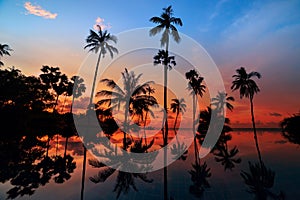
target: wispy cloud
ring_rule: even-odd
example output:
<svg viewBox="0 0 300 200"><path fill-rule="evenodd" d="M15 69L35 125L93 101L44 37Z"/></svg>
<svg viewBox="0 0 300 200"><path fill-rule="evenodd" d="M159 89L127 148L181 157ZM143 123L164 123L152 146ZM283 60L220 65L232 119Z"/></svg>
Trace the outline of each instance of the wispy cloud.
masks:
<svg viewBox="0 0 300 200"><path fill-rule="evenodd" d="M111 25L109 23L107 24L104 23L105 20L103 18L99 17L97 17L97 20L96 18L95 23L93 27L95 30L99 30L98 26L100 26L102 30L106 29L110 29L111 27Z"/></svg>
<svg viewBox="0 0 300 200"><path fill-rule="evenodd" d="M221 0L216 4L215 9L215 11L210 15L209 20L211 20L218 16L220 12L220 10L223 4L227 2L229 0Z"/></svg>
<svg viewBox="0 0 300 200"><path fill-rule="evenodd" d="M49 11L45 10L40 6L38 5L34 5L30 3L32 2L25 2L24 7L28 12L28 14L31 14L42 17L46 19L54 19L56 18L58 14L56 13L52 13Z"/></svg>

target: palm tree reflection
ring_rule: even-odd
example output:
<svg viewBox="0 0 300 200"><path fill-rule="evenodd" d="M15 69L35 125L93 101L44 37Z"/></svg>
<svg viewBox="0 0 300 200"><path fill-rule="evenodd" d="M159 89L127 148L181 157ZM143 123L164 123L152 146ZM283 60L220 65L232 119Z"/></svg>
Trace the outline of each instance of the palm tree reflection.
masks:
<svg viewBox="0 0 300 200"><path fill-rule="evenodd" d="M266 167L264 163L257 163L251 164L253 163L249 162L249 172L243 171L242 169L241 174L241 175L244 180L244 182L249 188L249 193L253 193L255 195L255 199L262 200L268 199L268 197L272 198L273 199L285 199L285 195L284 192L280 191L281 192L277 195L271 191L271 189L274 185L275 172L269 168Z"/></svg>
<svg viewBox="0 0 300 200"><path fill-rule="evenodd" d="M146 183L150 183L154 181L148 178L146 173L132 173L126 172L126 169L134 170L139 171L145 170L146 171L152 168L151 164L154 160L158 154L149 154L149 156L144 156L143 160L138 161L134 158L130 156L129 152L125 151L121 154L118 153L116 148L110 148L109 150L105 150L102 156L106 161L105 164L95 159L90 159L89 162L90 165L95 168L99 168L100 170L97 175L89 178L93 183L97 183L104 182L117 171L118 173L115 186L112 192L116 192L116 198L118 199L122 193L125 195L129 192L131 187L134 191L138 191L135 182L136 179L140 179ZM142 143L143 139L141 137L140 140L136 140L130 148L130 151L136 153L143 153L147 151L154 143L153 139L148 145ZM98 157L101 154L98 152ZM119 168L121 170L115 170Z"/></svg>

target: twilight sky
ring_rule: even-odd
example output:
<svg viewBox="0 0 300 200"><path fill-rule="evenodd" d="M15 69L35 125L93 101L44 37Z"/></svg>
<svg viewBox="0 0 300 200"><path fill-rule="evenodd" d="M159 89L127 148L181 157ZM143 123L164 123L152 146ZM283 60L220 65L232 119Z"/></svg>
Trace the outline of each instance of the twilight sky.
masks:
<svg viewBox="0 0 300 200"><path fill-rule="evenodd" d="M207 1L151 0L105 1L95 0L85 1L81 0L73 1L54 1L44 0L26 1L12 0L8 1L0 0L0 24L1 30L0 43L9 44L13 51L12 56L3 58L6 67L14 66L21 69L27 75L33 74L37 76L42 65L59 66L63 72L72 75L76 73L88 52L83 49L87 35L96 23L100 24L114 34L135 28L150 27L154 25L148 20L152 17L160 15L164 6L172 5L176 17L180 17L183 22L183 27L178 27L179 31L191 37L204 47L218 67L223 77L227 91L232 96L237 99L234 103L235 109L233 113L228 113L234 126L249 126L250 119L249 110L249 101L245 99L240 100L238 94L230 92L230 86L235 69L244 65L248 71L256 70L262 74L262 79L256 81L262 90L255 98L254 102L256 116L259 126L271 127L278 124L281 119L300 110L300 25L300 0L278 1L271 0L261 1L217 0Z"/></svg>

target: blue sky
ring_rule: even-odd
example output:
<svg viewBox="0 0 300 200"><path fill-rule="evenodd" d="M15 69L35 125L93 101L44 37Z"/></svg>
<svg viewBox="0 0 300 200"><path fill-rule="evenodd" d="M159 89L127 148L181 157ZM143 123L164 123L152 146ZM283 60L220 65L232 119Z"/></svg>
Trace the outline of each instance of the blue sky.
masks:
<svg viewBox="0 0 300 200"><path fill-rule="evenodd" d="M10 1L0 0L0 25L1 29L0 42L9 44L14 50L11 57L4 58L5 66L15 66L22 69L26 74L38 74L41 66L45 64L59 66L63 71L74 75L87 53L83 48L85 44L85 39L98 17L104 20L104 24L109 25L109 31L114 34L131 29L153 26L149 19L153 16L161 15L162 8L172 4L176 17L180 17L183 22L183 27L178 27L178 30L194 39L206 49L218 66L224 78L227 89L236 68L240 66L245 66L250 70L260 71L264 78L260 82L263 92L257 98L258 106L267 113L278 112L284 116L300 110L299 100L300 96L300 61L299 57L300 53L300 4L300 0L278 1L267 0L263 1L216 0L208 1L150 0L106 1L95 0L85 1L81 0L73 1L60 1L40 0L30 1L8 0ZM25 6L40 9L40 14L36 13L30 14ZM270 116L270 121L275 120L276 116ZM283 94L278 101L278 93ZM269 99L277 99L275 102Z"/></svg>

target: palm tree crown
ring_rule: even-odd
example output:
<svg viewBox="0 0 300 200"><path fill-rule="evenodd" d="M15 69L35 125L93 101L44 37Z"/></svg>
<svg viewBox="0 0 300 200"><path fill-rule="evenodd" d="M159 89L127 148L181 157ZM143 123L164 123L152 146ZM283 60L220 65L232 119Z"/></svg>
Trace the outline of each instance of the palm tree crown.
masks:
<svg viewBox="0 0 300 200"><path fill-rule="evenodd" d="M256 92L257 94L260 90L255 81L251 79L251 78L255 76L260 79L261 78L261 74L257 72L251 72L248 74L245 69L246 68L242 67L236 70L237 74L232 77L236 79L232 82L232 84L231 89L234 91L239 89L240 93L240 97L241 99L244 97L249 98L250 96L251 100Z"/></svg>
<svg viewBox="0 0 300 200"><path fill-rule="evenodd" d="M230 103L228 102L236 100L233 98L235 97L229 96L228 95L228 94L224 92L218 92L217 96L211 99L212 101L212 105L214 105L215 106L217 110L221 110L221 111L226 108L225 107L231 111L233 110L233 105Z"/></svg>
<svg viewBox="0 0 300 200"><path fill-rule="evenodd" d="M186 101L182 98L180 99L172 99L171 108L172 112L175 113L180 112L184 113L186 110L186 104L184 102Z"/></svg>
<svg viewBox="0 0 300 200"><path fill-rule="evenodd" d="M13 51L12 50L7 44L0 44L0 57L3 57L5 55L11 56L10 55L9 51ZM4 64L1 60L0 63L0 67L4 65Z"/></svg>
<svg viewBox="0 0 300 200"><path fill-rule="evenodd" d="M181 19L179 18L173 17L173 10L171 6L170 6L166 8L163 8L163 13L159 16L161 17L153 17L149 20L152 22L158 25L150 30L150 36L153 36L160 32L164 30L161 40L161 45L163 46L169 41L169 37L170 31L171 29L171 34L173 38L177 43L180 41L180 37L176 28L174 25L178 25L182 26L183 25Z"/></svg>
<svg viewBox="0 0 300 200"><path fill-rule="evenodd" d="M163 65L168 67L169 71L170 70L172 69L172 65L175 66L176 66L175 56L168 56L168 53L164 50L159 50L157 55L156 55L153 57L154 61L154 65L163 64Z"/></svg>
<svg viewBox="0 0 300 200"><path fill-rule="evenodd" d="M90 34L87 38L86 40L87 44L84 48L84 49L89 48L89 51L94 51L92 52L98 53L100 49L100 54L104 57L107 52L107 49L109 52L111 57L113 57L113 53L118 53L118 51L116 48L109 44L109 42L117 43L117 37L107 32L107 30L103 31L102 32L101 26L98 25L99 30L97 34L94 30L90 30Z"/></svg>
<svg viewBox="0 0 300 200"><path fill-rule="evenodd" d="M186 77L189 81L188 89L192 91L191 92L195 94L196 95L200 95L198 96L202 97L205 91L206 87L206 86L202 84L204 80L204 78L200 76L196 70L191 70L185 74Z"/></svg>

